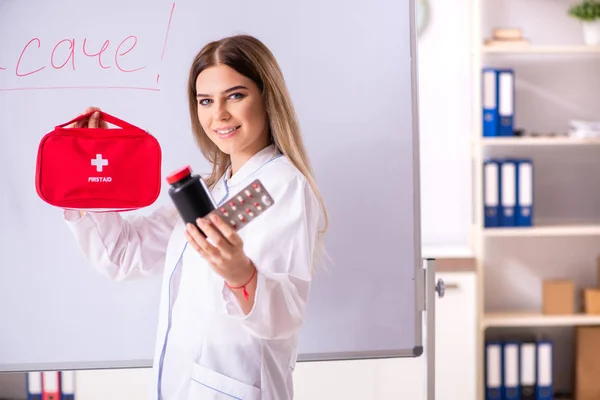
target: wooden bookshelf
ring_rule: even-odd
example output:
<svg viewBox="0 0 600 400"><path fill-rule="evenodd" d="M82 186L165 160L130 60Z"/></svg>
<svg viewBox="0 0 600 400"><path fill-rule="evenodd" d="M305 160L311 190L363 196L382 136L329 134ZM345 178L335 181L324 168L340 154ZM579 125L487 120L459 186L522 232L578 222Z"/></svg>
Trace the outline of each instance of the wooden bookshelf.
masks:
<svg viewBox="0 0 600 400"><path fill-rule="evenodd" d="M595 236L600 235L600 224L576 224L568 225L551 225L524 227L509 227L487 228L483 229L483 235L486 237L537 237L584 236Z"/></svg>
<svg viewBox="0 0 600 400"><path fill-rule="evenodd" d="M600 146L600 138L583 138L561 137L496 137L498 138L491 137L483 138L477 142L478 145L483 146L498 146L496 147L505 146L515 147L518 146Z"/></svg>
<svg viewBox="0 0 600 400"><path fill-rule="evenodd" d="M503 54L554 54L558 55L563 54L596 54L600 55L600 46L572 45L535 45L493 45L492 46L486 45L482 45L482 52L485 54L492 54L496 53Z"/></svg>
<svg viewBox="0 0 600 400"><path fill-rule="evenodd" d="M503 308L505 300L513 294L495 293L503 298L490 299L485 290L497 280L502 290L513 284L517 286L514 296L520 296L530 302L532 296L538 296L527 291L527 285L542 281L554 275L574 280L577 285L581 285L581 270L572 271L586 261L569 262L569 253L546 271L539 265L535 254L527 254L525 263L518 259L530 244L533 249L569 249L572 244L576 246L577 251L595 253L591 248L597 240L600 244L600 215L589 215L582 212L581 220L576 212L572 213L574 220L560 220L559 216L538 214L533 226L484 228L483 199L483 161L489 157L529 157L534 159L535 181L547 185L549 172L542 167L550 161L548 150L558 160L576 160L580 152L585 154L585 162L600 162L600 138L581 138L564 135L548 136L483 137L482 110L482 67L515 67L515 88L525 95L514 100L517 105L515 128L551 130L563 134L571 119L590 118L598 114L595 108L588 111L587 104L597 104L593 97L585 98L584 105L579 104L575 90L588 94L591 87L597 84L595 71L600 63L600 46L584 46L581 32L569 33L568 28L573 22L566 13L566 5L558 12L558 6L541 1L524 6L517 0L508 3L471 0L470 9L472 20L470 42L472 117L470 150L472 154L473 178L473 245L476 254L478 299L477 306L477 358L475 368L478 374L476 385L476 400L485 400L485 339L494 335L489 328L508 328L512 331L561 327L565 328L588 325L600 326L600 315L581 314L565 315L545 315L538 309L521 312L488 310L486 306ZM543 35L539 25L531 25L522 12L526 7L531 19L537 11L562 18L561 37L575 44L540 45L535 42L551 37ZM523 28L523 36L533 42L528 45L484 45L496 26ZM527 283L517 284L520 277L501 275L525 270ZM547 93L543 79L564 80L564 85L549 85ZM582 168L583 163L568 165L573 168L573 179L584 179L577 175L577 168ZM536 211L545 207L537 207L545 200L542 194L534 199ZM578 87L569 84L574 80L569 66L573 63ZM561 121L549 123L537 123L537 118ZM517 268L502 269L507 261ZM518 304L519 299L510 298L509 305ZM548 114L559 108L561 116ZM595 78L588 83L583 73ZM541 193L548 194L548 187L542 187ZM539 108L533 107L534 101L540 101ZM520 243L523 238L528 238L526 245ZM590 189L590 196L595 196L597 192ZM589 152L597 152L598 156L590 156ZM562 90L568 90L564 100ZM539 111L539 117L530 113ZM579 192L572 196L585 196ZM548 67L552 74L543 71ZM542 72L537 77L536 68ZM566 179L564 173L558 178ZM555 70L565 74L554 74ZM591 183L590 188L598 186Z"/></svg>
<svg viewBox="0 0 600 400"><path fill-rule="evenodd" d="M499 327L514 327L567 326L600 325L600 315L584 314L562 315L546 315L534 312L512 312L502 313L486 313L482 321L482 328Z"/></svg>

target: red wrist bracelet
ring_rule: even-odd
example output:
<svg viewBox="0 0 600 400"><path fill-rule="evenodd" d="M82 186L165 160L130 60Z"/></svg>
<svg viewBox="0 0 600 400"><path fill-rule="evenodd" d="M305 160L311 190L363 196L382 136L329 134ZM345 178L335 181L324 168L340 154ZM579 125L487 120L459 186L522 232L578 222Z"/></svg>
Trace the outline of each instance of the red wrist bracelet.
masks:
<svg viewBox="0 0 600 400"><path fill-rule="evenodd" d="M244 297L247 301L249 297L248 291L247 293L246 287L252 280L257 272L257 270L255 267L252 275L248 281L243 285L242 286L234 287L231 286L225 281L226 286L231 289L233 290L238 289L243 289L243 291Z"/></svg>

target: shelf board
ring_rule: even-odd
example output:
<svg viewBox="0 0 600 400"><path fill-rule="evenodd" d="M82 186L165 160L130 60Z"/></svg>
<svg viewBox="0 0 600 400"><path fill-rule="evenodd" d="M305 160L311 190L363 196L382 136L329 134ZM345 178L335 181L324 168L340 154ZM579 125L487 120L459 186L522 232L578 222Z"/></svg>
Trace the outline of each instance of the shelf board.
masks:
<svg viewBox="0 0 600 400"><path fill-rule="evenodd" d="M502 46L500 45L490 46L483 45L482 48L482 53L521 54L600 54L600 46L574 45L538 45L508 46L510 45Z"/></svg>
<svg viewBox="0 0 600 400"><path fill-rule="evenodd" d="M512 313L486 313L483 319L482 323L484 327L525 327L548 326L571 326L594 325L600 325L600 315L581 314L565 315L546 315L534 312L514 312Z"/></svg>
<svg viewBox="0 0 600 400"><path fill-rule="evenodd" d="M487 237L527 237L550 236L589 236L600 235L600 224L574 224L572 225L549 225L526 227L507 227L487 228L483 229L483 234Z"/></svg>
<svg viewBox="0 0 600 400"><path fill-rule="evenodd" d="M600 138L583 138L561 137L485 137L480 139L481 146L585 146L600 145Z"/></svg>

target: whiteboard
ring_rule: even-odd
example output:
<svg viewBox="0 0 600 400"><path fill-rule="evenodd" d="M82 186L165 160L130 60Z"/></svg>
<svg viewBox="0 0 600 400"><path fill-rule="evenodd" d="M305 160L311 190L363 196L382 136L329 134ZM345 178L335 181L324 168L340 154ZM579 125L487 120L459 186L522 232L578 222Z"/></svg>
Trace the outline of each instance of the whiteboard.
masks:
<svg viewBox="0 0 600 400"><path fill-rule="evenodd" d="M306 322L300 336L299 361L383 357L411 357L421 355L421 310L423 294L418 285L421 268L417 110L412 1L349 0L285 2L269 0L215 2L203 0L158 1L126 0L95 2L87 0L0 0L0 167L3 171L0 197L0 371L137 367L152 365L159 301L160 277L124 282L112 282L87 266L62 218L62 212L37 198L34 182L37 148L43 135L93 105L152 132L163 148L163 176L187 163L196 171L210 171L192 140L186 97L187 71L194 56L206 42L236 33L248 33L264 41L280 62L296 108L308 151L332 221L325 243L331 261L315 275ZM166 182L155 205L127 215L146 214L169 200Z"/></svg>

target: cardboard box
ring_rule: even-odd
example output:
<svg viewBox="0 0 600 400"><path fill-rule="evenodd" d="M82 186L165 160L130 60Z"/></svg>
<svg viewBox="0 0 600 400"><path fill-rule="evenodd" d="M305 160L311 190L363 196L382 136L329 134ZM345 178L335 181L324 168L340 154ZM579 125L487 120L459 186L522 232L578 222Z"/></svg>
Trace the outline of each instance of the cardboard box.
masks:
<svg viewBox="0 0 600 400"><path fill-rule="evenodd" d="M584 312L587 314L600 314L600 289L594 288L587 288L583 290L584 294L584 298L583 300L584 306Z"/></svg>
<svg viewBox="0 0 600 400"><path fill-rule="evenodd" d="M600 399L600 379L597 378L600 376L600 327L577 327L575 343L576 344L575 359L575 399L580 400L596 400Z"/></svg>
<svg viewBox="0 0 600 400"><path fill-rule="evenodd" d="M596 287L599 288L600 288L600 256L598 256L596 262L597 260L596 275L596 280L597 282Z"/></svg>
<svg viewBox="0 0 600 400"><path fill-rule="evenodd" d="M573 314L575 310L575 290L573 281L566 279L551 279L543 281L543 314L554 315L560 315Z"/></svg>

